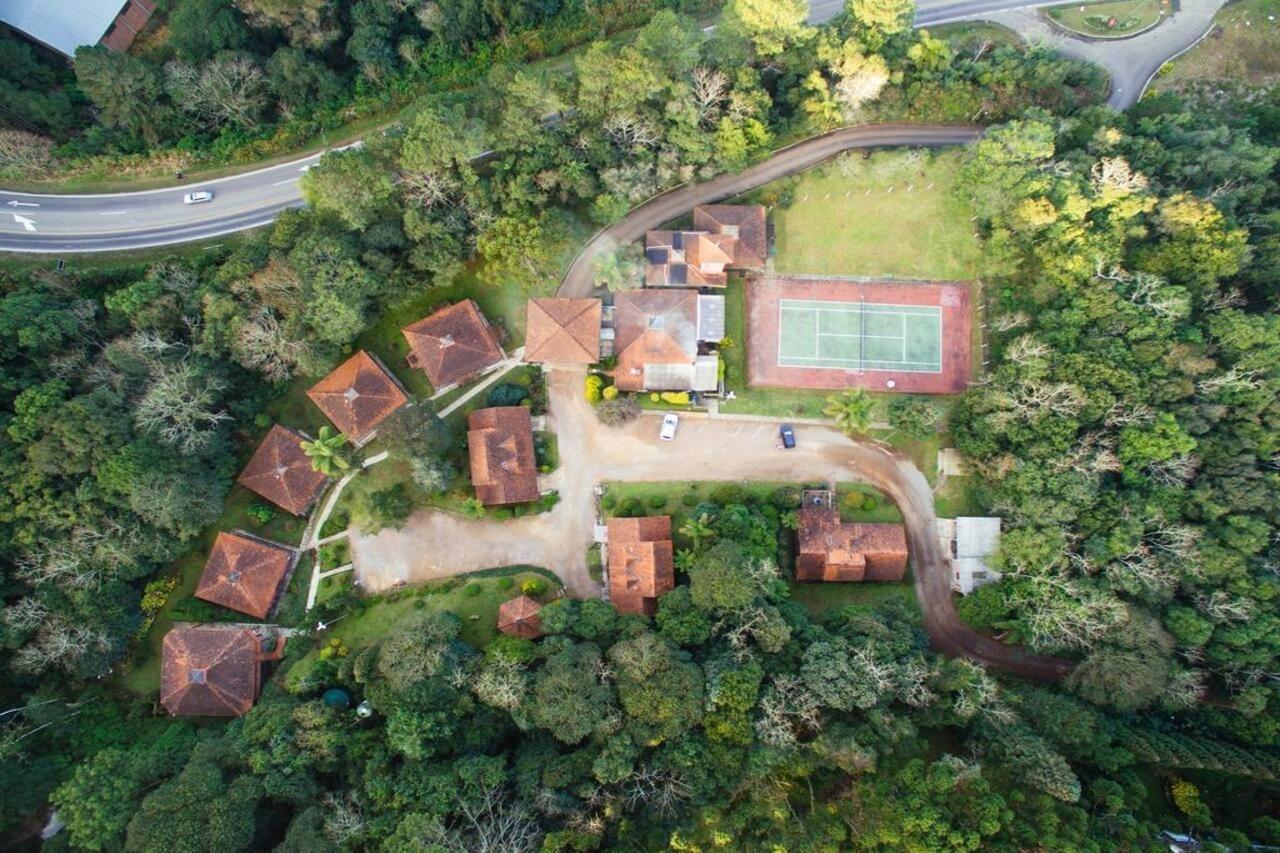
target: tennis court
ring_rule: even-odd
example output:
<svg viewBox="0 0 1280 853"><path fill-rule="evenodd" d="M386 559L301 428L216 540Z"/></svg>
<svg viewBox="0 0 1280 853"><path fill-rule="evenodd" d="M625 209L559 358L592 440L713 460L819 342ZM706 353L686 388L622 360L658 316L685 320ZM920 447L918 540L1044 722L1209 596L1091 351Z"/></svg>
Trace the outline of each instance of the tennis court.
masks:
<svg viewBox="0 0 1280 853"><path fill-rule="evenodd" d="M779 336L778 365L784 367L819 368L846 370L879 370L938 374L942 369L941 339L942 333L941 308L936 306L783 299L779 301Z"/></svg>
<svg viewBox="0 0 1280 853"><path fill-rule="evenodd" d="M749 279L746 294L747 381L750 386L801 389L835 389L856 387L904 393L959 393L967 387L971 366L970 285L960 282L886 282L794 275L786 277L761 276Z"/></svg>

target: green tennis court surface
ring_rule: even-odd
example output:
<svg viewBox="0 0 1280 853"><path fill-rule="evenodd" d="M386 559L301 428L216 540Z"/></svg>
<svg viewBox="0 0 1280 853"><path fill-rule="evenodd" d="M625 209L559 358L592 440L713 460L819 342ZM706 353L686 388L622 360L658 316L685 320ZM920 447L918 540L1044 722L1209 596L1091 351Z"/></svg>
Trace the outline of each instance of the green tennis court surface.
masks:
<svg viewBox="0 0 1280 853"><path fill-rule="evenodd" d="M906 306L859 302L834 302L782 299L779 303L779 366L858 370L862 369L928 373L941 373L941 308L934 306Z"/></svg>

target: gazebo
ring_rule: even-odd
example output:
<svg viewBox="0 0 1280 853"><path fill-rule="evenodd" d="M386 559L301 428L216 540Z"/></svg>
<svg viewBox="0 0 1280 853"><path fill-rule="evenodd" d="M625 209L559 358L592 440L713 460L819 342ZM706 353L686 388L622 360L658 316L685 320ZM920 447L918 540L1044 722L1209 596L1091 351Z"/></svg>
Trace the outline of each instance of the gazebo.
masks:
<svg viewBox="0 0 1280 853"><path fill-rule="evenodd" d="M534 639L542 635L539 615L542 605L528 596L522 595L501 604L498 612L497 627L502 633L524 639Z"/></svg>

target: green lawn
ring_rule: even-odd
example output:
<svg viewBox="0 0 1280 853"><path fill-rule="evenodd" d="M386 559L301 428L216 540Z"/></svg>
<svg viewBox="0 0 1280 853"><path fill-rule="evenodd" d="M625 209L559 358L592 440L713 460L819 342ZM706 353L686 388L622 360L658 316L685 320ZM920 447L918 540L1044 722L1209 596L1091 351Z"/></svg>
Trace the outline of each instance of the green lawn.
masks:
<svg viewBox="0 0 1280 853"><path fill-rule="evenodd" d="M880 523L903 523L902 515L894 503L885 495L877 489L869 485L857 483L837 483L835 488L841 520L845 522ZM864 504L854 507L849 496L857 494Z"/></svg>
<svg viewBox="0 0 1280 853"><path fill-rule="evenodd" d="M312 650L289 669L286 677L291 685L307 675L318 659L319 647L333 638L339 639L354 652L371 644L385 634L395 622L416 610L455 613L462 621L460 639L477 649L482 649L497 635L496 624L497 610L502 603L521 594L520 585L526 579L538 577L548 582L548 593L541 598L546 602L554 599L561 584L554 574L538 567L514 566L459 576L364 600L364 608L330 620L331 628L312 641ZM512 584L504 588L499 584L502 577L512 578ZM466 589L474 584L480 590L470 595ZM307 642L307 638L298 638L292 642Z"/></svg>
<svg viewBox="0 0 1280 853"><path fill-rule="evenodd" d="M915 596L909 573L901 583L803 583L793 581L789 583L791 598L805 607L811 616L818 617L830 610L850 605L875 605L888 600L898 600L907 602L915 613L919 614L919 606Z"/></svg>
<svg viewBox="0 0 1280 853"><path fill-rule="evenodd" d="M1280 0L1238 0L1220 10L1214 20L1221 32L1206 39L1184 55L1166 64L1153 82L1152 89L1156 91L1170 90L1203 81L1231 82L1252 85L1267 85L1280 79Z"/></svg>
<svg viewBox="0 0 1280 853"><path fill-rule="evenodd" d="M1159 0L1119 0L1115 2L1085 3L1072 3L1048 9L1046 13L1054 22L1066 29L1094 38L1122 38L1134 35L1151 27L1170 11L1168 4Z"/></svg>
<svg viewBox="0 0 1280 853"><path fill-rule="evenodd" d="M964 476L950 475L942 486L935 494L935 512L939 517L952 518L960 516L980 516L987 515L987 508L979 502L975 493L974 480L973 476Z"/></svg>
<svg viewBox="0 0 1280 853"><path fill-rule="evenodd" d="M972 210L954 191L962 152L940 152L873 152L866 158L859 152L848 153L793 180L763 187L755 195L766 199L770 194L784 199L770 212L775 234L775 269L781 273L966 280L976 277L981 267L981 252L971 224Z"/></svg>

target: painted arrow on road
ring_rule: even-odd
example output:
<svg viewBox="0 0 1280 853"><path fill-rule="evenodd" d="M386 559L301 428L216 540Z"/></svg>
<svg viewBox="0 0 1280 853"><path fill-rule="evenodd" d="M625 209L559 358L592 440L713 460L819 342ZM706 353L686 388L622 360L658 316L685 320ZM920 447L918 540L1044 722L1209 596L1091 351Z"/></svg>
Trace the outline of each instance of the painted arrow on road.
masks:
<svg viewBox="0 0 1280 853"><path fill-rule="evenodd" d="M38 207L41 206L37 203L33 203L23 202L15 200L8 201L8 206L13 207Z"/></svg>
<svg viewBox="0 0 1280 853"><path fill-rule="evenodd" d="M14 218L15 222L22 225L26 231L35 232L37 229L34 221L28 218L19 215L15 213Z"/></svg>

